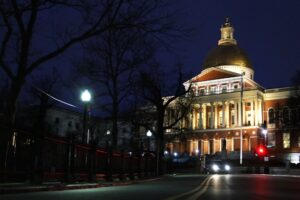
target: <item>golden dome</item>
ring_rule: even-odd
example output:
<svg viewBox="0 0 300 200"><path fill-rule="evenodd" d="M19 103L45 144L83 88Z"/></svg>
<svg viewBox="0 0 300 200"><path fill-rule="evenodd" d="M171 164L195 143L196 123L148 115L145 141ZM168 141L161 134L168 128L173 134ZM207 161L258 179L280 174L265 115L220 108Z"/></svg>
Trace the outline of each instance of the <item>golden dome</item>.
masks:
<svg viewBox="0 0 300 200"><path fill-rule="evenodd" d="M203 65L203 69L206 69L211 67L215 67L223 65L234 65L251 68L252 70L252 65L248 57L244 51L235 44L229 43L226 43L219 45L208 54L205 60Z"/></svg>
<svg viewBox="0 0 300 200"><path fill-rule="evenodd" d="M234 38L234 29L231 25L231 24L228 17L225 22L221 27L220 32L221 30L221 37L219 41L218 42L218 46L209 53L206 58L203 65L203 69L206 69L212 67L216 67L224 65L235 65L243 67L245 67L253 69L250 61L248 57L244 51L240 48L237 46L237 42Z"/></svg>

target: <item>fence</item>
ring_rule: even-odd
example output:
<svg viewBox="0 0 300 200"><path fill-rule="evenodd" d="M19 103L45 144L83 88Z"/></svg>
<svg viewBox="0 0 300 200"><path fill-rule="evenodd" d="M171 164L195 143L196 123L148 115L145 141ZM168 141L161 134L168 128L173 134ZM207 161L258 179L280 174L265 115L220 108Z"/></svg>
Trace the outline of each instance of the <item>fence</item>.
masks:
<svg viewBox="0 0 300 200"><path fill-rule="evenodd" d="M82 144L78 144L71 138L57 138L53 137L35 138L24 132L19 132L14 137L9 153L6 166L1 165L0 170L0 181L19 181L32 179L36 174L40 177L42 181L82 181L118 178L120 179L142 177L155 175L156 167L156 159L152 153L145 153L135 154L124 152L114 151L107 148L100 148L94 145ZM0 160L2 164L5 160Z"/></svg>

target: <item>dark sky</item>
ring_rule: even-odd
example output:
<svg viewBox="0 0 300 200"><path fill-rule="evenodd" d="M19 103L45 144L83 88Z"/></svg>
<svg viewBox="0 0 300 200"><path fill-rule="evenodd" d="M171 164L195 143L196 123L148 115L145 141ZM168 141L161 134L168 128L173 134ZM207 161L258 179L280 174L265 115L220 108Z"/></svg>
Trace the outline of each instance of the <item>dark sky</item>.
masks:
<svg viewBox="0 0 300 200"><path fill-rule="evenodd" d="M197 29L187 40L178 40L173 43L173 50L177 55L161 54L159 57L162 63L168 68L178 61L182 61L185 71L192 73L190 78L200 73L202 69L202 65L206 55L212 48L216 47L220 36L220 27L224 22L226 17L230 17L230 20L235 30L235 38L241 48L245 50L252 62L255 73L254 80L266 88L271 88L282 87L291 85L291 78L296 71L300 69L300 0L178 0L173 2L174 6L179 12L177 16L178 22L184 24L188 27ZM80 52L78 46L54 60L46 64L56 66L63 70L62 77L66 77L69 72L70 61L72 57L77 57L76 52ZM62 95L56 95L60 98L70 103L78 104L80 91L83 89L79 87L69 90L65 90ZM48 69L46 67L41 69Z"/></svg>
<svg viewBox="0 0 300 200"><path fill-rule="evenodd" d="M195 75L201 72L203 61L209 50L215 47L220 37L220 25L225 22L225 17L230 17L231 23L235 29L235 38L241 48L245 50L253 64L255 74L254 79L265 88L281 87L291 85L291 78L296 70L300 70L300 1L296 0L204 0L183 0L175 2L180 10L184 23L197 29L196 33L186 41L175 45L177 54L179 55L186 69L191 71Z"/></svg>

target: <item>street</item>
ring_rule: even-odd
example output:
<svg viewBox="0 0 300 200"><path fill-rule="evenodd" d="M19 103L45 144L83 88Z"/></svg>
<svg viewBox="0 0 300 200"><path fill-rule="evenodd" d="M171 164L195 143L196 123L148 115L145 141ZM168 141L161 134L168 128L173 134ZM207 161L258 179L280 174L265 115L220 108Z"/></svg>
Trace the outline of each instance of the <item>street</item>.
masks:
<svg viewBox="0 0 300 200"><path fill-rule="evenodd" d="M264 199L299 199L300 192L299 188L300 182L300 176L286 176L264 175L180 175L164 176L163 178L140 182L135 184L124 186L105 187L93 189L87 189L71 190L47 192L23 193L19 194L1 195L0 200L16 200L20 199L24 200L28 199L33 200L48 200L53 199L58 200L62 199L67 200L71 199L74 200L85 200L101 199L108 200L137 199L174 200L185 199L189 200L204 199L253 199L257 200Z"/></svg>

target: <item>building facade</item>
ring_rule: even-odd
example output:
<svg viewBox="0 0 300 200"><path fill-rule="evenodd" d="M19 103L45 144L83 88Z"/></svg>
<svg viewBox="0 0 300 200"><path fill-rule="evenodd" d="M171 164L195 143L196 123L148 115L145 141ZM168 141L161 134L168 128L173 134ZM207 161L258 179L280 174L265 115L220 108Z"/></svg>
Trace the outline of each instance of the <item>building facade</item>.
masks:
<svg viewBox="0 0 300 200"><path fill-rule="evenodd" d="M45 128L48 135L63 137L67 137L74 134L76 140L80 142L84 136L85 137L84 141L89 144L91 141L96 142L99 147L105 147L112 142L111 141L112 119L106 119L89 115L87 122L87 129L85 134L83 135L83 124L84 122L83 117L83 113L59 107L54 107L54 106L47 109L45 120ZM122 120L120 119L118 122L118 139L117 144L120 149L125 150L130 150L131 141L132 137L132 125L130 121Z"/></svg>
<svg viewBox="0 0 300 200"><path fill-rule="evenodd" d="M264 88L254 81L254 76L255 72L250 60L244 51L238 46L234 36L234 29L227 18L226 21L221 27L221 37L216 48L209 52L204 62L202 72L184 83L186 90L191 86L191 91L188 98L194 98L194 102L191 108L189 115L180 122L181 133L170 130L167 135L180 135L167 144L167 148L172 152L187 152L190 154L215 154L219 152L225 151L227 156L234 158L239 158L241 148L245 158L253 153L259 145L267 145L270 156L287 159L296 163L300 163L300 134L299 130L300 116L300 107L290 107L289 100L294 92L293 87L268 89ZM168 114L165 116L172 116Z"/></svg>

